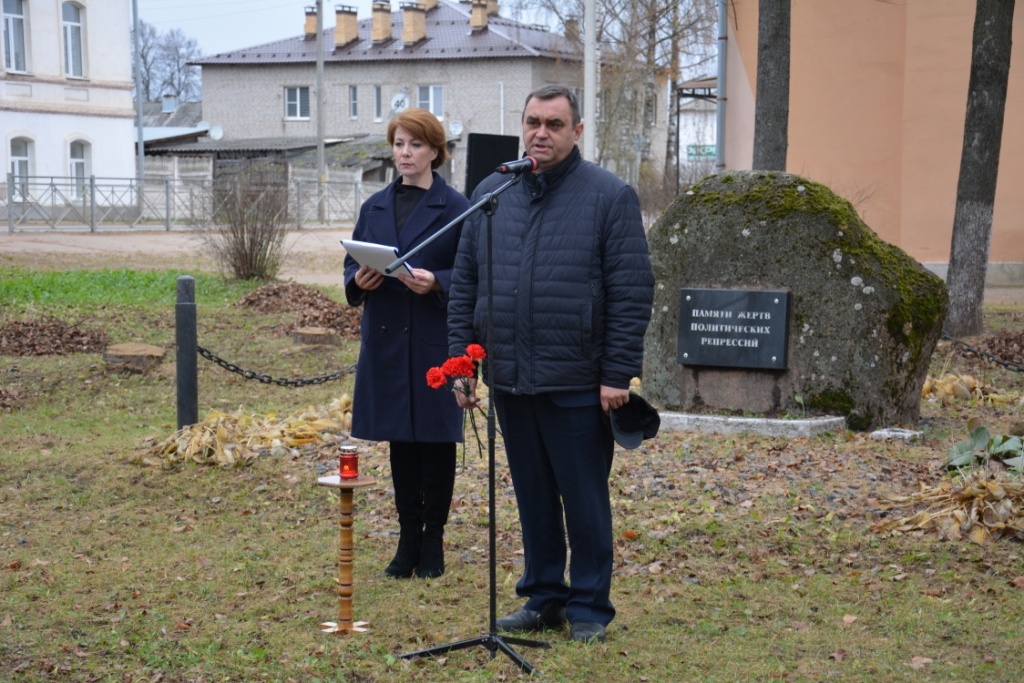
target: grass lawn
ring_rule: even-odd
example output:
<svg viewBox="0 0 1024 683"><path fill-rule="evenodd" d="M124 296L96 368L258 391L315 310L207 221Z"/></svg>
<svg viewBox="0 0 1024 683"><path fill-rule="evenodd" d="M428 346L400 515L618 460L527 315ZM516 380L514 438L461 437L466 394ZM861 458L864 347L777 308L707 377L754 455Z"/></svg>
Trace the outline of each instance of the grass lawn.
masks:
<svg viewBox="0 0 1024 683"><path fill-rule="evenodd" d="M321 634L318 624L337 619L338 494L316 484L317 477L337 470L336 441L260 449L245 467L185 462L168 467L145 455L176 431L174 291L179 270L84 270L54 254L29 268L0 259L0 340L22 349L30 338L52 351L53 335L24 322L47 321L82 331L84 342L146 342L166 349L166 362L143 375L111 371L96 349L59 355L0 355L0 681L211 681L505 681L524 677L509 657L475 647L424 660L397 656L485 634L489 625L487 463L471 445L461 463L446 541L448 572L436 580L388 580L382 572L395 548L397 529L385 445L362 443L360 469L378 482L355 493L354 617L370 622L369 633L341 637ZM982 417L992 433L1006 433L1024 420L1021 373L961 355L944 342L933 358L933 375L971 375L999 399L927 400L922 404L921 440L907 445L846 431L808 439L665 433L634 451L618 451L611 479L617 546L613 599L619 612L603 645L580 646L558 631L541 635L551 648L514 648L549 681L1017 681L1024 664L1020 642L1024 601L1024 564L1019 540L950 541L931 531L884 531L877 525L915 511L887 500L951 478L943 469L948 447L967 438L967 418ZM279 378L312 377L352 366L359 344L348 337L331 347L296 346L288 332L301 312L287 305L266 312L237 304L260 286L197 273L199 344L239 366ZM200 419L215 411L269 421L313 413L351 393L352 377L295 388L251 381L200 358ZM499 616L520 607L514 589L522 564L515 502L500 443L497 447L497 608ZM986 310L989 329L1021 331L1024 307L1004 304ZM320 289L337 302L344 298L336 288Z"/></svg>

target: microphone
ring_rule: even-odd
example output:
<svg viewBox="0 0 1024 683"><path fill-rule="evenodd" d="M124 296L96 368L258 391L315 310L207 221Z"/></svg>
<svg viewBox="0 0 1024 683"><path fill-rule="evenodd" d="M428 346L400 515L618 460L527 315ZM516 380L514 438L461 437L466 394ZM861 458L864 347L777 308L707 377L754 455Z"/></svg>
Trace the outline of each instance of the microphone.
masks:
<svg viewBox="0 0 1024 683"><path fill-rule="evenodd" d="M528 156L518 160L506 162L501 164L496 168L496 172L503 174L527 172L535 171L538 167L538 162L533 156Z"/></svg>

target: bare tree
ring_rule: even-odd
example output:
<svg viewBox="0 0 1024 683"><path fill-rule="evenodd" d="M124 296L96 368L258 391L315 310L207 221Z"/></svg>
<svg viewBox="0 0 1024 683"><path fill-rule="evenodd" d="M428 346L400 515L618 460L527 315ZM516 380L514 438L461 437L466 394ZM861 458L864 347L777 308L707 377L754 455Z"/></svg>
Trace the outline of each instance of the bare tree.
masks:
<svg viewBox="0 0 1024 683"><path fill-rule="evenodd" d="M1009 72L1015 0L977 0L963 145L958 184L947 284L950 296L950 307L945 326L945 333L955 338L980 334L983 329L984 288L989 252Z"/></svg>
<svg viewBox="0 0 1024 683"><path fill-rule="evenodd" d="M163 70L162 87L161 95L168 94L174 95L179 101L199 101L201 94L199 67L187 64L190 60L198 59L202 54L195 39L187 36L179 29L172 29L162 36L160 43L160 58Z"/></svg>
<svg viewBox="0 0 1024 683"><path fill-rule="evenodd" d="M755 121L752 168L756 170L768 170L785 171L788 143L788 131L790 64L791 0L759 0L758 53L756 86Z"/></svg>
<svg viewBox="0 0 1024 683"><path fill-rule="evenodd" d="M139 37L139 43L140 83L136 93L136 98L141 94L145 101L153 101L159 98L160 93L156 91L160 78L157 72L158 55L160 47L159 42L159 35L157 29L152 25L140 20L138 25Z"/></svg>
<svg viewBox="0 0 1024 683"><path fill-rule="evenodd" d="M145 101L160 101L164 94L174 95L179 101L197 101L201 98L200 68L187 63L202 56L196 40L187 36L179 29L173 29L161 35L154 26L140 20L139 27L140 89Z"/></svg>
<svg viewBox="0 0 1024 683"><path fill-rule="evenodd" d="M657 122L655 117L664 117L672 128L675 118L674 104L670 104L671 114L656 109L657 93L665 88L666 76L670 82L670 101L675 99L675 84L683 67L706 59L716 20L714 0L596 0L597 6L595 30L600 58L597 129L598 162L609 164L630 181L661 195L663 169L650 167L651 139L646 134ZM510 4L514 9L542 11L568 36L580 39L584 33L578 28L583 12L583 0L518 0ZM673 160L665 165L674 169L678 143L672 130L666 142L666 156ZM674 189L674 177L668 182Z"/></svg>

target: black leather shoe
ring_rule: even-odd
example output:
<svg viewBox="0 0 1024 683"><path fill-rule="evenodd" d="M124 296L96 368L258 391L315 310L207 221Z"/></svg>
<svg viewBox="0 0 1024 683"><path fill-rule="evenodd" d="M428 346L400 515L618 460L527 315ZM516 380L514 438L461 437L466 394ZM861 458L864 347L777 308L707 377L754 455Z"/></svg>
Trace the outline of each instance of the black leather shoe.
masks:
<svg viewBox="0 0 1024 683"><path fill-rule="evenodd" d="M605 628L602 624L594 622L575 622L571 625L570 636L573 641L586 643L605 642L606 638L606 632Z"/></svg>
<svg viewBox="0 0 1024 683"><path fill-rule="evenodd" d="M561 628L566 622L565 610L564 606L549 602L541 611L522 609L508 616L497 619L496 623L498 631L506 632L511 631L540 631L546 629Z"/></svg>

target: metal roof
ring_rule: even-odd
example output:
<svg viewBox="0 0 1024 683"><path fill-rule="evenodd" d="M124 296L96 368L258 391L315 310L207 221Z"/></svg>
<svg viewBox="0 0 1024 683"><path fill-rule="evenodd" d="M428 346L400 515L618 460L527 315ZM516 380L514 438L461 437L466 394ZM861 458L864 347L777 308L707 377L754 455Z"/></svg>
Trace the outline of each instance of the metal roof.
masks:
<svg viewBox="0 0 1024 683"><path fill-rule="evenodd" d="M546 27L524 24L498 16L489 16L487 28L473 31L470 25L470 12L462 5L439 0L437 6L426 12L426 38L412 45L404 45L402 38L403 12L391 12L391 40L375 45L371 38L372 18L358 21L358 40L337 49L334 44L334 28L323 30L324 63L461 59L478 58L538 57L582 61L582 54L577 46L563 36L550 32ZM204 66L236 64L273 64L308 63L316 61L316 40L302 34L291 38L202 58L189 63ZM301 17L296 16L297 25Z"/></svg>
<svg viewBox="0 0 1024 683"><path fill-rule="evenodd" d="M163 144L155 143L146 147L146 151L154 153L197 154L213 154L223 152L254 152L295 153L317 148L317 141L315 137L269 137L265 138L251 138L224 140L201 140L196 142L176 144L169 142ZM350 136L343 138L325 138L325 145L329 146L354 140L355 137Z"/></svg>

